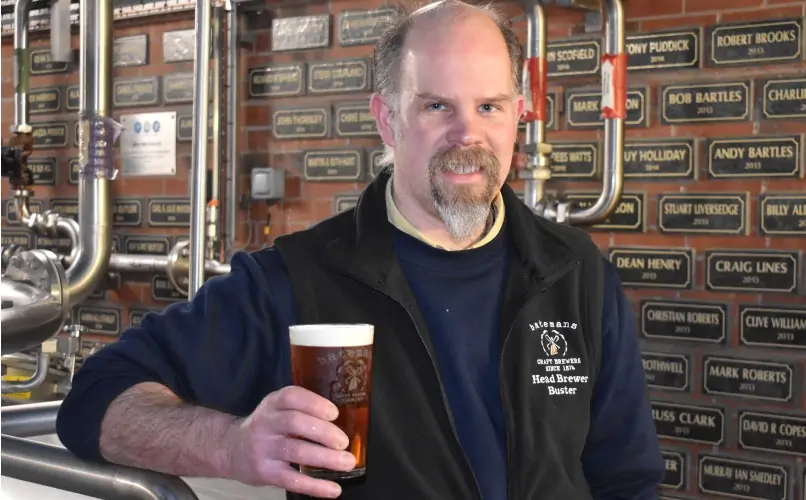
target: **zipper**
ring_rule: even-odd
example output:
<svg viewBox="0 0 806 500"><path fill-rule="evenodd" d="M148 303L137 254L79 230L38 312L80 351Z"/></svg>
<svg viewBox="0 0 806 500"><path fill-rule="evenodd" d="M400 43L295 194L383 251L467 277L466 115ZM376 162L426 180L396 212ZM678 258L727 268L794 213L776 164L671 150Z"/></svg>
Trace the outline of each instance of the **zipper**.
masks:
<svg viewBox="0 0 806 500"><path fill-rule="evenodd" d="M499 390L504 418L504 424L506 448L507 493L507 500L514 500L512 485L513 481L511 436L508 412L511 408L507 392L504 386L504 356L507 344L510 337L519 313L525 304L527 304L531 299L547 290L579 264L577 260L560 269L560 270L553 275L550 282L536 291L531 292L525 295L516 315L516 317L510 325L502 345L499 363Z"/></svg>

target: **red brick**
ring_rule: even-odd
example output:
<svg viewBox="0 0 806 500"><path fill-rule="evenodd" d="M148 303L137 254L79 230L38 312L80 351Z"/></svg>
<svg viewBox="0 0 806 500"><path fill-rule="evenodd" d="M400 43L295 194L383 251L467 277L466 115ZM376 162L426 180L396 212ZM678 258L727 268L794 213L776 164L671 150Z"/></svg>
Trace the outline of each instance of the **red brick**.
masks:
<svg viewBox="0 0 806 500"><path fill-rule="evenodd" d="M804 9L804 5L801 1L799 4L788 6L781 5L772 8L768 7L760 10L755 10L735 12L727 12L722 14L720 21L724 23L744 21L753 21L765 19L777 19L798 17L802 15Z"/></svg>
<svg viewBox="0 0 806 500"><path fill-rule="evenodd" d="M705 26L716 23L717 19L717 14L701 14L693 16L684 16L654 19L649 19L641 20L641 30L647 32L672 29L698 27Z"/></svg>
<svg viewBox="0 0 806 500"><path fill-rule="evenodd" d="M686 11L689 12L715 11L724 10L732 10L748 8L755 8L760 7L764 4L764 0L688 0L686 3Z"/></svg>

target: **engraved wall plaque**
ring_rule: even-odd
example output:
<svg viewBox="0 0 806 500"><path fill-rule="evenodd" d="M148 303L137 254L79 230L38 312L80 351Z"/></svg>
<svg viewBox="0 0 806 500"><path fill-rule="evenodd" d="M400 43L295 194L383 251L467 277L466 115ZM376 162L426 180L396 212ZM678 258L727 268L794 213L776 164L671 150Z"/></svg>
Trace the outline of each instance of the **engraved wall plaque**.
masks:
<svg viewBox="0 0 806 500"><path fill-rule="evenodd" d="M148 34L142 34L120 37L115 38L113 46L113 67L130 67L147 65L149 62L149 43Z"/></svg>
<svg viewBox="0 0 806 500"><path fill-rule="evenodd" d="M719 138L707 140L707 172L709 178L728 178L779 177L796 178L802 176L802 165L803 135L791 136Z"/></svg>
<svg viewBox="0 0 806 500"><path fill-rule="evenodd" d="M806 349L806 308L795 306L777 306L739 305L739 339L741 344L751 346L798 349Z"/></svg>
<svg viewBox="0 0 806 500"><path fill-rule="evenodd" d="M784 415L779 413L773 414L760 413L740 410L738 415L739 427L739 447L746 450L769 452L800 456L806 456L806 419L802 416Z"/></svg>
<svg viewBox="0 0 806 500"><path fill-rule="evenodd" d="M579 142L564 142L552 143L551 163L552 177L567 179L593 179L599 176L601 159L599 153L600 144L596 141L583 141Z"/></svg>
<svg viewBox="0 0 806 500"><path fill-rule="evenodd" d="M51 251L58 255L69 255L72 249L72 242L69 237L63 236L56 237L48 235L36 235L35 240L35 245L37 249L42 249Z"/></svg>
<svg viewBox="0 0 806 500"><path fill-rule="evenodd" d="M13 245L19 246L24 249L31 249L33 245L33 241L32 234L26 230L22 231L19 231L4 229L0 233L0 238L2 241L2 246L7 247Z"/></svg>
<svg viewBox="0 0 806 500"><path fill-rule="evenodd" d="M789 478L788 470L784 466L752 461L725 458L711 455L701 455L699 459L698 472L698 491L704 494L744 499L755 499L788 500Z"/></svg>
<svg viewBox="0 0 806 500"><path fill-rule="evenodd" d="M65 111L80 111L80 87L77 85L71 85L67 87L66 93L65 106Z"/></svg>
<svg viewBox="0 0 806 500"><path fill-rule="evenodd" d="M361 180L364 172L363 157L363 150L356 148L336 148L332 149L310 150L303 151L303 176L306 181L334 181L353 182Z"/></svg>
<svg viewBox="0 0 806 500"><path fill-rule="evenodd" d="M658 199L659 231L664 234L683 233L705 233L717 235L747 235L749 230L748 219L749 206L747 193L689 193L677 194L660 194Z"/></svg>
<svg viewBox="0 0 806 500"><path fill-rule="evenodd" d="M249 98L268 97L279 97L300 96L304 94L306 69L303 62L294 63L277 64L259 68L253 68L249 70L248 83Z"/></svg>
<svg viewBox="0 0 806 500"><path fill-rule="evenodd" d="M167 255L172 247L168 238L163 236L147 236L133 235L125 238L123 251L127 254L140 255Z"/></svg>
<svg viewBox="0 0 806 500"><path fill-rule="evenodd" d="M640 329L642 336L651 339L662 339L712 343L716 344L725 342L728 331L727 322L728 313L726 305L673 300L664 300L660 301L643 299L640 302Z"/></svg>
<svg viewBox="0 0 806 500"><path fill-rule="evenodd" d="M623 193L614 212L603 221L589 227L593 230L604 230L618 232L645 232L645 195L642 193ZM576 207L585 208L593 206L600 194L595 194L567 193L565 197L567 201L572 202Z"/></svg>
<svg viewBox="0 0 806 500"><path fill-rule="evenodd" d="M276 139L328 138L330 134L330 106L323 106L321 107L297 108L282 109L275 111L273 115L273 127L272 131Z"/></svg>
<svg viewBox="0 0 806 500"><path fill-rule="evenodd" d="M78 206L79 208L78 200L74 198L55 198L50 200L50 209L62 216L68 217L78 222Z"/></svg>
<svg viewBox="0 0 806 500"><path fill-rule="evenodd" d="M566 102L565 109L566 121L568 129L578 129L599 128L604 126L604 120L601 115L601 102L602 96L601 91L579 90L566 90L565 95ZM624 121L625 126L638 127L649 127L649 110L650 96L648 87L628 89L626 107L627 115Z"/></svg>
<svg viewBox="0 0 806 500"><path fill-rule="evenodd" d="M129 309L129 327L137 327L141 325L143 319L148 313L157 311L146 309Z"/></svg>
<svg viewBox="0 0 806 500"><path fill-rule="evenodd" d="M338 36L341 46L368 45L375 44L379 39L384 30L388 25L398 14L397 8L389 7L384 7L380 8L367 10L347 10L340 13L338 19Z"/></svg>
<svg viewBox="0 0 806 500"><path fill-rule="evenodd" d="M68 158L68 184L78 184L79 178L80 167L80 163L78 158Z"/></svg>
<svg viewBox="0 0 806 500"><path fill-rule="evenodd" d="M764 193L759 196L759 233L767 236L806 236L806 194L790 193Z"/></svg>
<svg viewBox="0 0 806 500"><path fill-rule="evenodd" d="M793 398L793 380L795 373L793 365L784 363L761 361L713 356L705 355L703 359L703 374L702 389L704 394L714 395L743 397L748 399L787 402Z"/></svg>
<svg viewBox="0 0 806 500"><path fill-rule="evenodd" d="M687 474L688 470L687 463L687 455L682 452L666 450L661 451L665 466L665 470L664 477L661 483L663 487L676 490L685 490L687 486Z"/></svg>
<svg viewBox="0 0 806 500"><path fill-rule="evenodd" d="M793 62L803 60L803 20L799 19L771 20L752 22L744 22L716 25L709 28L709 65L719 67L752 65Z"/></svg>
<svg viewBox="0 0 806 500"><path fill-rule="evenodd" d="M544 123L546 130L557 130L558 114L558 109L557 102L559 102L559 96L557 91L546 91L546 119ZM519 131L526 131L526 122L522 121L522 116L518 123Z"/></svg>
<svg viewBox="0 0 806 500"><path fill-rule="evenodd" d="M20 223L15 207L13 199L7 199L4 204L5 208L5 215L8 223L15 225ZM33 213L42 213L44 210L44 201L40 199L29 199L29 210Z"/></svg>
<svg viewBox="0 0 806 500"><path fill-rule="evenodd" d="M608 251L608 257L611 263L616 267L624 287L688 289L693 288L693 265L694 261L692 249L661 249L621 247L611 247Z"/></svg>
<svg viewBox="0 0 806 500"><path fill-rule="evenodd" d="M338 103L334 104L334 110L336 135L339 137L375 137L379 135L377 129L375 120L369 108L369 102L353 102L349 103Z"/></svg>
<svg viewBox="0 0 806 500"><path fill-rule="evenodd" d="M190 223L191 207L189 198L161 197L148 198L148 225L152 227L180 227L187 228Z"/></svg>
<svg viewBox="0 0 806 500"><path fill-rule="evenodd" d="M132 227L141 225L143 218L143 204L141 199L118 197L114 199L113 212L113 225L119 227L129 226Z"/></svg>
<svg viewBox="0 0 806 500"><path fill-rule="evenodd" d="M68 136L69 132L68 121L54 121L50 122L32 123L33 131L33 145L34 149L47 149L67 147L69 144Z"/></svg>
<svg viewBox="0 0 806 500"><path fill-rule="evenodd" d="M163 62L170 63L185 61L191 61L195 59L195 29L186 29L164 32L162 41L163 47Z"/></svg>
<svg viewBox="0 0 806 500"><path fill-rule="evenodd" d="M671 403L651 401L652 415L659 438L681 441L717 445L721 445L724 441L724 410L716 407L682 405Z"/></svg>
<svg viewBox="0 0 806 500"><path fill-rule="evenodd" d="M716 291L743 292L761 292L796 293L800 269L799 263L800 257L799 252L759 250L755 251L727 250L706 250L705 257L705 286L707 290Z"/></svg>
<svg viewBox="0 0 806 500"><path fill-rule="evenodd" d="M330 14L279 18L272 19L272 51L285 51L318 48L325 48L330 46Z"/></svg>
<svg viewBox="0 0 806 500"><path fill-rule="evenodd" d="M152 106L159 104L160 92L159 77L132 78L116 78L113 83L113 106L117 108L126 108Z"/></svg>
<svg viewBox="0 0 806 500"><path fill-rule="evenodd" d="M371 150L369 153L369 161L370 173L372 179L387 165L383 161L383 157L386 150L382 147Z"/></svg>
<svg viewBox="0 0 806 500"><path fill-rule="evenodd" d="M174 288L170 281L165 276L154 275L152 278L152 298L156 301L169 301L186 300L186 298L174 289ZM180 285L187 287L188 283L187 277L183 277L178 279Z"/></svg>
<svg viewBox="0 0 806 500"><path fill-rule="evenodd" d="M624 178L653 179L693 179L695 170L695 141L691 139L675 139L673 140L645 140L626 142L624 149Z"/></svg>
<svg viewBox="0 0 806 500"><path fill-rule="evenodd" d="M43 75L65 73L69 70L70 62L57 62L52 60L50 48L30 50L30 64L29 69L31 75Z"/></svg>
<svg viewBox="0 0 806 500"><path fill-rule="evenodd" d="M27 97L30 115L48 114L59 113L61 106L61 89L57 87L51 88L41 88L29 90Z"/></svg>
<svg viewBox="0 0 806 500"><path fill-rule="evenodd" d="M365 58L358 59L348 59L312 62L308 63L308 74L307 78L308 92L312 94L319 94L357 92L365 92L371 90L370 65L369 60Z"/></svg>
<svg viewBox="0 0 806 500"><path fill-rule="evenodd" d="M806 77L769 80L764 83L763 92L763 104L762 108L765 119L801 119L806 118Z"/></svg>
<svg viewBox="0 0 806 500"><path fill-rule="evenodd" d="M548 77L583 75L594 75L599 72L601 64L601 42L597 39L584 40L551 42L547 42L547 53Z"/></svg>
<svg viewBox="0 0 806 500"><path fill-rule="evenodd" d="M632 71L666 69L699 68L701 63L701 47L702 29L696 28L685 30L660 32L632 35L626 37L626 51L628 55L628 70Z"/></svg>
<svg viewBox="0 0 806 500"><path fill-rule="evenodd" d="M334 197L334 214L342 212L351 209L357 205L361 193L352 193L350 194L339 194Z"/></svg>
<svg viewBox="0 0 806 500"><path fill-rule="evenodd" d="M647 385L651 388L675 391L687 391L689 388L689 360L686 355L652 352L641 352L642 363L646 378Z"/></svg>
<svg viewBox="0 0 806 500"><path fill-rule="evenodd" d="M79 306L77 309L77 322L86 328L92 333L106 335L119 335L121 328L121 313L119 309L110 307L88 306Z"/></svg>
<svg viewBox="0 0 806 500"><path fill-rule="evenodd" d="M27 160L27 165L32 175L32 180L34 185L55 185L57 178L57 161L55 157L40 157L32 156Z"/></svg>
<svg viewBox="0 0 806 500"><path fill-rule="evenodd" d="M194 73L170 73L163 76L163 102L166 104L184 104L193 102L194 90Z"/></svg>
<svg viewBox="0 0 806 500"><path fill-rule="evenodd" d="M679 84L662 85L661 90L662 107L661 112L661 123L665 125L735 121L747 120L751 119L752 107L753 84L751 80L744 81L711 83Z"/></svg>
<svg viewBox="0 0 806 500"><path fill-rule="evenodd" d="M176 138L178 142L185 142L192 141L194 124L193 119L193 112L192 111L177 112L176 129ZM214 133L213 126L212 115L208 119L208 139L212 139Z"/></svg>

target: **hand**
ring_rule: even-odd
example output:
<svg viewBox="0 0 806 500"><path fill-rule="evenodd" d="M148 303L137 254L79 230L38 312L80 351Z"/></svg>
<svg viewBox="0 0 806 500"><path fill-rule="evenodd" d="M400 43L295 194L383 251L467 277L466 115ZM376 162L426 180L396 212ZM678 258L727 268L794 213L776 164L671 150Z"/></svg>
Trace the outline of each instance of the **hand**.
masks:
<svg viewBox="0 0 806 500"><path fill-rule="evenodd" d="M328 400L304 388L291 386L267 395L250 416L235 423L229 439L227 477L254 486L272 485L297 493L319 498L336 498L341 495L341 487L336 483L307 476L295 470L290 463L339 471L348 471L354 468L357 459L345 450L350 442L345 433L331 422L338 417L338 409Z"/></svg>

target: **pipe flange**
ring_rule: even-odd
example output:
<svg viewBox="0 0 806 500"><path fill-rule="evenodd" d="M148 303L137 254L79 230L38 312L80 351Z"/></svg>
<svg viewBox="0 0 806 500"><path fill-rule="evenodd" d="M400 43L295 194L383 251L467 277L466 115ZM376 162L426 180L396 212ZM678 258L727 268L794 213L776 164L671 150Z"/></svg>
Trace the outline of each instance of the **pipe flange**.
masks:
<svg viewBox="0 0 806 500"><path fill-rule="evenodd" d="M186 298L189 292L187 288L184 288L180 285L174 272L179 260L188 250L190 240L183 240L176 243L167 256L167 264L165 272L168 279L176 291Z"/></svg>

